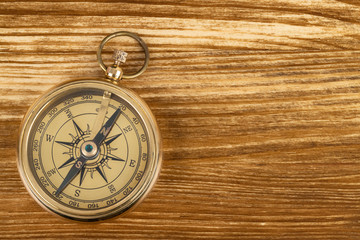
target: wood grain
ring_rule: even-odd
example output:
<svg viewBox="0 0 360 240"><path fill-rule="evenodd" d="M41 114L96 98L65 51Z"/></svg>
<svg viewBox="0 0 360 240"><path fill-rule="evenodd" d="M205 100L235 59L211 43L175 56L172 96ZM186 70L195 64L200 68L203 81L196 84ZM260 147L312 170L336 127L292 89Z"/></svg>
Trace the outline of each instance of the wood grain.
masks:
<svg viewBox="0 0 360 240"><path fill-rule="evenodd" d="M1 151L0 172L0 239L7 239L196 239L307 239L316 240L360 239L360 124L360 2L353 0L312 0L302 1L280 0L237 1L163 0L138 0L134 1L0 1L0 147ZM46 90L62 81L80 77L101 77L102 73L96 61L97 46L106 35L119 30L136 31L150 47L151 63L145 74L135 79L123 81L123 85L136 91L148 102L158 120L164 143L164 162L160 177L154 189L142 204L126 216L99 223L83 224L64 220L48 213L32 200L20 180L16 165L16 151L17 131L21 120L29 105ZM140 48L131 40L125 38L112 42L106 50L110 54L111 47L120 44L130 53L127 71L135 71L142 63L143 55Z"/></svg>

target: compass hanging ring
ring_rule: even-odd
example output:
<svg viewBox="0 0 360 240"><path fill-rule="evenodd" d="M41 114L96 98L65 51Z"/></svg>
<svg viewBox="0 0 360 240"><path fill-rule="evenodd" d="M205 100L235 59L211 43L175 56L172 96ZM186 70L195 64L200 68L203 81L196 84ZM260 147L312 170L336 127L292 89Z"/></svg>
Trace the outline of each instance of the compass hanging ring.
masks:
<svg viewBox="0 0 360 240"><path fill-rule="evenodd" d="M146 69L148 65L149 61L149 51L147 46L143 40L136 34L131 32L124 31L120 31L111 34L104 38L100 44L97 51L97 60L100 65L102 69L106 74L107 78L117 81L122 78L127 79L134 78L142 74ZM108 41L116 37L120 37L121 36L127 36L132 38L136 40L140 44L144 51L145 55L145 59L144 64L141 69L137 72L133 74L123 74L122 70L119 66L120 64L125 62L126 60L127 53L120 50L115 50L113 57L115 61L114 65L107 67L104 63L101 56L103 48Z"/></svg>

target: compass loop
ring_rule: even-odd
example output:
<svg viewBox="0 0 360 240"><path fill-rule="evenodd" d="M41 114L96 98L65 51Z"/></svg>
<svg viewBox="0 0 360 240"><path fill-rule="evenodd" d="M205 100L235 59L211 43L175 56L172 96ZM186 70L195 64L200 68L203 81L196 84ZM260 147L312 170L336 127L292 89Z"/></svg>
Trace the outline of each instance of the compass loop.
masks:
<svg viewBox="0 0 360 240"><path fill-rule="evenodd" d="M142 74L146 69L148 65L149 61L149 51L147 46L143 40L136 34L131 32L124 31L120 31L111 34L105 37L100 44L97 51L97 60L100 66L104 72L107 72L108 67L103 62L101 54L102 54L103 48L108 41L116 37L125 36L126 36L130 37L134 39L140 44L144 51L145 55L145 60L143 65L141 69L137 72L133 74L124 74L123 73L122 78L127 79L134 78ZM119 51L120 52L124 53L125 52Z"/></svg>

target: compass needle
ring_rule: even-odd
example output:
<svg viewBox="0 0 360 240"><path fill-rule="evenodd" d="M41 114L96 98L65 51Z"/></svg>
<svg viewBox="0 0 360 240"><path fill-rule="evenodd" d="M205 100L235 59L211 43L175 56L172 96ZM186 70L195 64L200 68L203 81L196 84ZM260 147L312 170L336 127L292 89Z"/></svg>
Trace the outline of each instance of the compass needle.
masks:
<svg viewBox="0 0 360 240"><path fill-rule="evenodd" d="M83 166L86 161L86 159L85 158L81 156L73 165L69 171L65 178L59 187L56 191L55 195L58 196L63 190L72 180L79 172Z"/></svg>

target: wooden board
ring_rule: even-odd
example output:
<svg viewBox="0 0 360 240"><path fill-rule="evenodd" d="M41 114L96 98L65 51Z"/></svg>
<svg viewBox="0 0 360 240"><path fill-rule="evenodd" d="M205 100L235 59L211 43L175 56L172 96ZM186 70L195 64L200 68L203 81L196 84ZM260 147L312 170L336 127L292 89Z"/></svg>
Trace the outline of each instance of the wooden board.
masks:
<svg viewBox="0 0 360 240"><path fill-rule="evenodd" d="M76 238L84 239L303 239L319 240L360 239L360 36L360 2L353 0L309 0L305 1L275 0L243 1L187 0L180 1L137 0L120 2L114 1L0 1L0 8L0 202L0 239ZM64 220L45 211L29 196L20 179L16 164L17 131L21 120L30 104L46 90L62 81L80 77L101 77L102 73L96 61L97 46L106 35L119 30L137 32L149 46L151 57L150 65L146 73L135 79L123 81L123 85L136 91L148 102L158 120L164 143L164 161L160 177L154 189L141 205L125 217L112 219L105 222L84 224ZM142 65L143 55L134 41L124 38L112 42L106 50L105 58L109 59L111 47L121 44L129 54L127 71L134 71Z"/></svg>

